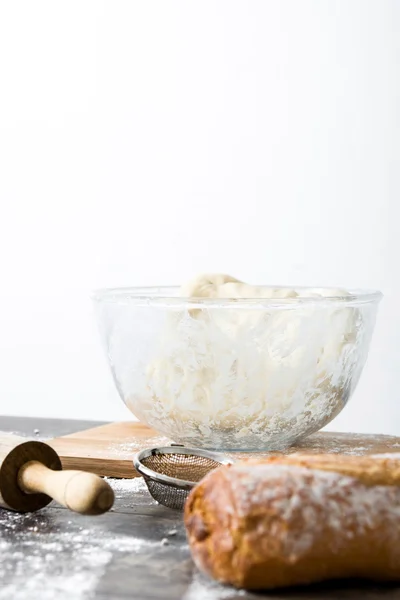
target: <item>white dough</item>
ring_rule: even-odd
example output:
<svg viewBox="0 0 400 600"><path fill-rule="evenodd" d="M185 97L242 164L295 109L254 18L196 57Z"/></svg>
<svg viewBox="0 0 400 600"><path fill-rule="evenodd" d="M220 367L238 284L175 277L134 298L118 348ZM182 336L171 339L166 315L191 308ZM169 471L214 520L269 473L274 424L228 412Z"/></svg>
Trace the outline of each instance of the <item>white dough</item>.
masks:
<svg viewBox="0 0 400 600"><path fill-rule="evenodd" d="M341 409L349 388L354 365L357 360L357 332L360 328L360 313L356 308L325 303L291 303L290 299L306 297L348 296L345 290L278 288L251 286L227 275L212 274L198 277L182 286L180 292L182 298L254 299L254 304L227 307L203 305L200 299L195 307L169 314L160 340L156 358L147 368L146 390L142 392L141 401L148 421L162 425L167 434L181 428L184 435L194 437L214 431L229 432L236 437L260 435L268 429L272 435L295 426L300 430L312 427L323 420L328 421ZM262 299L289 299L284 307L271 306Z"/></svg>

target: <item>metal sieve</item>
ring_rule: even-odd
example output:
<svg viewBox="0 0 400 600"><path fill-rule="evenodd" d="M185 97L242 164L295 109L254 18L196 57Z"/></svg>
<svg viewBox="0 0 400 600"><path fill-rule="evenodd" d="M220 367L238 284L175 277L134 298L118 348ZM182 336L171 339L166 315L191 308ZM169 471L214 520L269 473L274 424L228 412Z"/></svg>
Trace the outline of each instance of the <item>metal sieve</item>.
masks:
<svg viewBox="0 0 400 600"><path fill-rule="evenodd" d="M134 467L143 477L151 495L157 502L173 509L182 510L190 490L209 472L222 465L232 464L232 461L220 454L199 449L182 447L177 445L143 450L134 457Z"/></svg>

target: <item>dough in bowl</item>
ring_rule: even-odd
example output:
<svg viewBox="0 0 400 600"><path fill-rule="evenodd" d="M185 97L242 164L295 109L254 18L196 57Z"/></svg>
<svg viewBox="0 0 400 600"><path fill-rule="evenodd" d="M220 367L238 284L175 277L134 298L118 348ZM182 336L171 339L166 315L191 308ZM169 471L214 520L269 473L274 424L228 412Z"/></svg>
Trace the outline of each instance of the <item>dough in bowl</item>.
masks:
<svg viewBox="0 0 400 600"><path fill-rule="evenodd" d="M230 448L241 439L240 445L253 445L256 437L268 438L274 444L277 439L285 446L285 433L307 434L320 428L337 414L347 400L354 380L354 366L358 360L362 334L362 315L356 307L319 301L325 297L345 297L349 295L345 290L280 288L249 285L225 274L201 275L180 288L182 298L200 299L193 308L175 310L168 313L155 356L146 371L146 388L141 395L139 415L176 440L180 430L184 438L200 445L205 436L214 435L214 446L225 446L227 434L231 436ZM202 303L202 299L213 299L212 305ZM273 305L284 298L288 302ZM297 300L308 297L303 304ZM241 299L252 300L241 304Z"/></svg>

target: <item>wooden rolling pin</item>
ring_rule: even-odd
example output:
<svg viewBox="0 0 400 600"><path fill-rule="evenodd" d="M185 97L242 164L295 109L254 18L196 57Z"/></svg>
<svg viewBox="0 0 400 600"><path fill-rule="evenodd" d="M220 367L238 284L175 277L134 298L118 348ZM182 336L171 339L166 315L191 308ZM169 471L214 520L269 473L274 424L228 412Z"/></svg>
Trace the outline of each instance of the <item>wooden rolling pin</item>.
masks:
<svg viewBox="0 0 400 600"><path fill-rule="evenodd" d="M53 499L70 510L87 515L96 515L104 513L112 507L114 500L114 493L108 483L96 475L82 471L62 470L61 461L55 450L45 443L38 441L28 441L24 438L8 434L0 433L0 507L6 508L19 512L30 512L38 510L49 504Z"/></svg>

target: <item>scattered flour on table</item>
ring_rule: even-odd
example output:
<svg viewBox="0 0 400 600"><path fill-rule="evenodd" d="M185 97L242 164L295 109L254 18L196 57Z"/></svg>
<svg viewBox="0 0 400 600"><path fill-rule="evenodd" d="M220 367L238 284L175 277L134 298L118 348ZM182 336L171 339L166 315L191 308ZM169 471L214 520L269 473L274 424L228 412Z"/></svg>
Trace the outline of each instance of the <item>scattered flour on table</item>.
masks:
<svg viewBox="0 0 400 600"><path fill-rule="evenodd" d="M103 529L79 527L71 521L66 526L65 522L59 526L43 512L26 515L3 511L0 515L0 564L0 600L24 600L28 598L44 600L90 600L106 566L116 553L137 553L148 548L160 546L160 541L150 541L128 535L114 536ZM62 553L63 561L58 559Z"/></svg>
<svg viewBox="0 0 400 600"><path fill-rule="evenodd" d="M384 448L400 448L400 442L394 442L392 436L387 436L383 434L377 434L335 433L327 431L323 431L314 434L309 437L304 439L301 443L282 450L282 454L290 454L295 452L330 453L341 453L348 455L360 456L375 453L377 447L381 446Z"/></svg>
<svg viewBox="0 0 400 600"><path fill-rule="evenodd" d="M126 457L133 458L133 455L143 449L143 440L134 440L129 442L115 443L110 444L107 449L113 457ZM171 443L171 439L163 436L159 436L157 437L149 438L145 440L145 445L149 448L153 448L165 446L169 446Z"/></svg>
<svg viewBox="0 0 400 600"><path fill-rule="evenodd" d="M117 497L121 493L133 493L147 490L146 484L143 478L139 477L124 479L119 479L109 478L105 477L104 479L109 483Z"/></svg>
<svg viewBox="0 0 400 600"><path fill-rule="evenodd" d="M322 453L333 454L343 454L353 456L363 456L367 454L370 449L368 446L355 446L350 448L346 445L334 444L327 444L325 443L320 446L316 445L301 447L292 446L283 449L278 452L273 451L271 452L257 452L257 457L267 457L275 454L288 455L298 453L307 453L318 454ZM228 453L225 455L235 458L245 458L249 456L249 454L241 453Z"/></svg>
<svg viewBox="0 0 400 600"><path fill-rule="evenodd" d="M241 596L245 596L246 592L243 590L238 590L231 587L222 585L214 581L203 576L200 572L196 571L193 576L192 580L182 599L183 600L235 600Z"/></svg>
<svg viewBox="0 0 400 600"><path fill-rule="evenodd" d="M154 505L158 503L153 499L148 491L145 481L141 476L129 479L124 479L104 478L110 485L114 491L115 497L118 502L118 508L131 508L136 502L140 501L139 498L148 505Z"/></svg>

